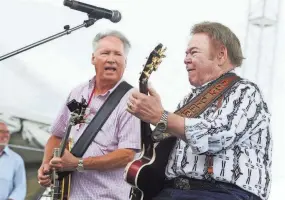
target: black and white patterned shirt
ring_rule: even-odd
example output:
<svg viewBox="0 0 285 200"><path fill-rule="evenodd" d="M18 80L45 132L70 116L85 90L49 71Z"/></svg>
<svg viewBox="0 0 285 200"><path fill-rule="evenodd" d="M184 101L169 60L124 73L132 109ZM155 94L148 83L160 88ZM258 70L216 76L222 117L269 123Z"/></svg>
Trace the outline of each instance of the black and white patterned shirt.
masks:
<svg viewBox="0 0 285 200"><path fill-rule="evenodd" d="M166 168L166 176L170 179L181 175L185 175L191 178L206 180L215 180L234 184L258 196L263 200L267 200L270 192L271 180L272 148L272 139L270 127L270 114L259 89L255 84L249 81L242 79L233 86L223 97L222 106L218 108L218 102L216 102L205 111L197 118L185 118L185 134L187 139L187 143L181 140L177 140L176 144L170 155L170 159ZM184 105L197 95L211 83L208 83L203 86L195 89L178 105L178 108ZM207 161L209 156L213 156L213 174L209 174Z"/></svg>

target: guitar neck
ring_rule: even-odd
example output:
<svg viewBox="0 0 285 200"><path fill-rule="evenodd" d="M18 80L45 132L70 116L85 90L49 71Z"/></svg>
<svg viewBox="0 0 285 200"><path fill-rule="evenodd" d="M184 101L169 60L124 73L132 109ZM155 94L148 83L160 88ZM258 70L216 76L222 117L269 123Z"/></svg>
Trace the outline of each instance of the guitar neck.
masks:
<svg viewBox="0 0 285 200"><path fill-rule="evenodd" d="M69 124L66 130L64 137L61 142L60 144L59 151L59 155L61 158L63 154L69 139L70 133L72 127L73 126Z"/></svg>
<svg viewBox="0 0 285 200"><path fill-rule="evenodd" d="M150 124L145 122L141 120L141 137L142 143L145 147L145 149L147 149L152 145L151 136L152 130L151 132ZM141 93L148 95L148 93L147 82L145 83L140 83L139 89Z"/></svg>

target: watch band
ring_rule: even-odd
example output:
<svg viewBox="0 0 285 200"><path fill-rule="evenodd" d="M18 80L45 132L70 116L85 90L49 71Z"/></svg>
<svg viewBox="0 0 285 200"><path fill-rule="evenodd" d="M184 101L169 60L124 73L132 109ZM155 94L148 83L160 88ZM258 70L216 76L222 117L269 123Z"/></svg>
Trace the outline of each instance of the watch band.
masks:
<svg viewBox="0 0 285 200"><path fill-rule="evenodd" d="M79 159L78 164L76 169L78 169L76 170L80 172L84 170L83 159L81 159L83 158Z"/></svg>
<svg viewBox="0 0 285 200"><path fill-rule="evenodd" d="M169 115L168 111L164 110L160 120L156 125L156 129L159 131L163 132L166 131L168 123L168 113Z"/></svg>
<svg viewBox="0 0 285 200"><path fill-rule="evenodd" d="M160 120L160 122L163 122L167 124L168 116L168 111L164 110L164 111Z"/></svg>

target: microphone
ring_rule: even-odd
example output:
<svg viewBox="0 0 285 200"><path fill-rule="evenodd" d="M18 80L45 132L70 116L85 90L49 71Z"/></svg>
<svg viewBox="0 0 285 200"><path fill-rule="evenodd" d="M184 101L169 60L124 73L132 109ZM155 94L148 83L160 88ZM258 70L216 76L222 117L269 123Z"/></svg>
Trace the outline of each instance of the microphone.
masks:
<svg viewBox="0 0 285 200"><path fill-rule="evenodd" d="M64 5L72 9L87 13L90 16L95 18L96 19L101 19L103 18L108 19L112 22L116 23L120 21L121 19L121 14L119 11L115 10L109 10L107 9L94 6L80 2L71 0L64 0Z"/></svg>

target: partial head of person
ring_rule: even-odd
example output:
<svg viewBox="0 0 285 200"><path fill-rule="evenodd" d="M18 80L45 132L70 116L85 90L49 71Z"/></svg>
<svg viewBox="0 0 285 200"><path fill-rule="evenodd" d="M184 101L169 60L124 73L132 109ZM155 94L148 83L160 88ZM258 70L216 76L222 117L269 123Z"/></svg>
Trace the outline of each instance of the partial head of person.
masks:
<svg viewBox="0 0 285 200"><path fill-rule="evenodd" d="M125 69L127 60L127 56L129 52L131 46L129 40L121 33L119 31L111 30L112 31L107 31L96 35L93 41L92 63L95 67L96 75L96 83L112 85L114 86L122 77Z"/></svg>
<svg viewBox="0 0 285 200"><path fill-rule="evenodd" d="M190 84L196 87L202 86L204 84L208 82L216 79L223 74L241 65L244 58L242 52L240 42L236 35L227 27L225 25L215 22L203 22L194 25L191 30L191 38L189 42L187 47L186 54L184 62L186 65L186 71L187 69Z"/></svg>
<svg viewBox="0 0 285 200"><path fill-rule="evenodd" d="M9 142L10 138L10 134L7 126L5 123L0 121L0 152L2 151Z"/></svg>

